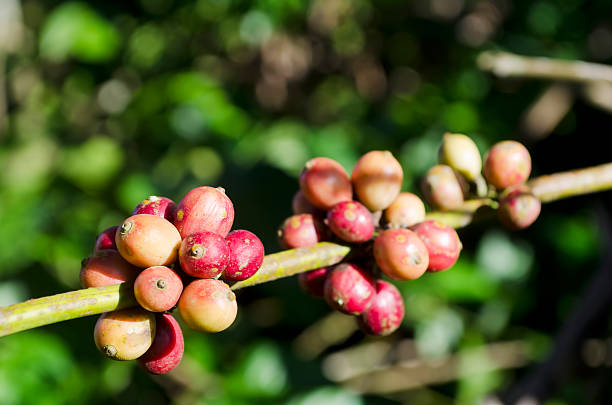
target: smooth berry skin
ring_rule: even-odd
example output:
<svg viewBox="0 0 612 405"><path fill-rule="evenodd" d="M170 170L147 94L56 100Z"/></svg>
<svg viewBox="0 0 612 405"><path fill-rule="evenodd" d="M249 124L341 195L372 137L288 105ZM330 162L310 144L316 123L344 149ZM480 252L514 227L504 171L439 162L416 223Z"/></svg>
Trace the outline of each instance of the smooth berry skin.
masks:
<svg viewBox="0 0 612 405"><path fill-rule="evenodd" d="M396 287L391 283L381 280L377 280L376 285L376 294L369 307L359 318L359 326L364 332L372 335L385 336L391 334L399 328L402 322L404 315L404 304L402 296Z"/></svg>
<svg viewBox="0 0 612 405"><path fill-rule="evenodd" d="M443 141L438 154L440 163L445 164L449 166L467 178L468 180L473 181L481 175L482 165L482 159L477 146L471 138L462 134L458 134L446 133L443 137Z"/></svg>
<svg viewBox="0 0 612 405"><path fill-rule="evenodd" d="M456 231L451 227L439 221L428 220L420 223L411 228L416 233L426 246L429 256L429 264L426 271L435 272L446 270L452 267L458 259L462 248L462 245Z"/></svg>
<svg viewBox="0 0 612 405"><path fill-rule="evenodd" d="M442 210L451 210L459 208L463 203L466 192L468 188L464 179L450 167L446 165L436 165L429 169L421 182L421 190L426 201L433 207Z"/></svg>
<svg viewBox="0 0 612 405"><path fill-rule="evenodd" d="M509 229L514 230L519 230L529 227L539 216L541 209L541 202L531 191L528 186L522 184L512 186L505 190L500 197L498 212L498 216L503 225Z"/></svg>
<svg viewBox="0 0 612 405"><path fill-rule="evenodd" d="M237 305L235 295L227 284L219 280L213 279L200 279L192 282L185 289L179 300L178 308L182 318L187 324L191 328L198 331L211 333L215 332L219 332L229 327L235 319L237 314Z"/></svg>
<svg viewBox="0 0 612 405"><path fill-rule="evenodd" d="M146 214L159 216L171 222L174 222L176 207L176 203L169 198L157 196L150 196L144 200L133 210L132 215L142 214Z"/></svg>
<svg viewBox="0 0 612 405"><path fill-rule="evenodd" d="M382 231L375 240L373 250L374 256L377 263L380 268L388 277L398 280L413 280L418 278L427 270L429 262L429 255L426 247L417 234L412 231L407 229L400 228Z"/></svg>
<svg viewBox="0 0 612 405"><path fill-rule="evenodd" d="M82 266L80 272L80 279L82 288L101 287L119 284L126 282L131 283L135 281L140 271L140 269L126 261L116 250L103 250L94 253L82 262Z"/></svg>
<svg viewBox="0 0 612 405"><path fill-rule="evenodd" d="M324 286L324 296L328 304L334 309L346 314L359 315L368 309L376 293L373 279L370 274L360 267L354 264L346 263L341 263L328 273Z"/></svg>
<svg viewBox="0 0 612 405"><path fill-rule="evenodd" d="M118 226L114 226L106 229L98 235L93 249L94 253L99 252L105 250L118 250L115 241L115 236Z"/></svg>
<svg viewBox="0 0 612 405"><path fill-rule="evenodd" d="M485 159L484 170L484 175L488 183L501 190L511 186L525 182L529 177L531 170L531 158L527 149L519 142L509 140L497 143L489 150Z"/></svg>
<svg viewBox="0 0 612 405"><path fill-rule="evenodd" d="M180 233L181 237L185 238L191 234L205 231L217 233L224 237L230 232L234 219L234 209L233 204L226 194L224 188L216 188L205 186L201 186L193 189L187 193L179 203L176 210L176 216L174 224Z"/></svg>
<svg viewBox="0 0 612 405"><path fill-rule="evenodd" d="M316 207L309 201L301 190L298 190L294 196L292 200L292 210L294 215L301 214L310 214L314 216L321 216L326 213L324 211Z"/></svg>
<svg viewBox="0 0 612 405"><path fill-rule="evenodd" d="M154 266L144 270L139 274L134 283L134 294L136 299L140 306L149 311L154 312L163 312L172 309L177 303L183 289L183 285L181 279L175 271L165 266Z"/></svg>
<svg viewBox="0 0 612 405"><path fill-rule="evenodd" d="M305 166L299 178L300 188L302 192L311 204L320 209L325 210L329 210L336 204L340 202L352 200L352 184L346 171L339 163L332 159L323 157L318 157L308 161Z"/></svg>
<svg viewBox="0 0 612 405"><path fill-rule="evenodd" d="M125 309L103 313L97 320L94 330L94 341L98 349L107 357L113 360L133 360L138 358L144 354L151 346L154 339L156 327L156 319L154 314L139 307L133 307Z"/></svg>
<svg viewBox="0 0 612 405"><path fill-rule="evenodd" d="M298 276L298 281L300 286L304 292L313 297L318 298L323 298L324 294L324 287L327 276L333 267L325 267L317 269L311 271L300 273Z"/></svg>
<svg viewBox="0 0 612 405"><path fill-rule="evenodd" d="M155 375L164 374L172 370L181 362L184 351L184 340L182 331L176 319L170 314L165 313L156 315L156 330L155 337L151 346L138 360L141 367L148 372Z"/></svg>
<svg viewBox="0 0 612 405"><path fill-rule="evenodd" d="M316 243L327 239L327 230L324 224L310 214L299 214L288 217L279 228L277 233L279 244L283 249L290 249L315 245Z"/></svg>
<svg viewBox="0 0 612 405"><path fill-rule="evenodd" d="M226 242L229 249L229 260L223 274L223 279L227 281L239 281L247 279L254 275L260 268L265 254L264 247L259 238L253 233L246 230L236 230L231 232L226 238Z"/></svg>
<svg viewBox="0 0 612 405"><path fill-rule="evenodd" d="M327 214L327 224L334 234L346 242L359 243L369 240L374 235L374 225L371 214L365 206L355 201L346 201L336 204Z"/></svg>
<svg viewBox="0 0 612 405"><path fill-rule="evenodd" d="M360 202L373 212L387 208L397 196L400 192L403 180L403 171L400 164L389 151L371 151L361 156L352 170L351 179L357 196Z"/></svg>
<svg viewBox="0 0 612 405"><path fill-rule="evenodd" d="M230 258L230 250L223 236L212 232L199 232L190 235L181 242L179 253L179 258L180 264L185 273L194 277L201 278L213 278L218 276L225 270Z"/></svg>
<svg viewBox="0 0 612 405"><path fill-rule="evenodd" d="M417 195L409 192L401 192L391 204L390 206L385 209L384 218L389 228L409 227L418 223L424 221L426 213L425 205Z"/></svg>

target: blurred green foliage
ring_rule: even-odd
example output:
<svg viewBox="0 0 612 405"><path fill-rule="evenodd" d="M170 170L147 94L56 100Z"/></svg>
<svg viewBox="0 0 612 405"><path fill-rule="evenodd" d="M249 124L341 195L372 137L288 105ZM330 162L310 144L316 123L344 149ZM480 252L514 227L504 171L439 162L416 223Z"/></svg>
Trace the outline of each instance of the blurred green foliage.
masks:
<svg viewBox="0 0 612 405"><path fill-rule="evenodd" d="M482 50L503 49L522 54L611 62L612 56L612 3L605 1L416 0L412 1L326 0L255 1L225 0L142 0L131 2L32 0L1 0L0 11L0 306L79 287L79 260L88 255L98 232L121 221L139 201L154 193L178 200L192 187L204 184L224 187L236 206L236 227L249 229L260 235L269 253L276 250L275 228L290 212L290 201L297 188L296 178L308 157L331 156L350 170L361 154L372 149L391 149L405 168L405 190L416 190L419 178L434 162L443 131L465 132L474 138L482 152L499 139L522 137L518 122L547 84L533 81L497 80L478 70L474 59ZM324 303L300 295L294 280L283 280L239 293L240 315L232 329L213 336L186 331L186 354L180 370L170 378L149 377L131 363L114 363L101 358L90 338L95 318L85 318L0 339L0 404L88 403L314 404L473 403L521 378L526 370L497 370L390 394L361 396L330 380L322 372L321 363L331 351L373 341L357 332L313 360L304 360L295 338L329 312ZM528 231L510 234L491 221L460 232L465 248L454 270L398 285L405 297L406 315L403 327L391 339L414 341L420 357L437 359L499 341L518 340L531 347L529 363L544 357L600 259L599 226L592 209L599 199L609 203L608 196L585 197L545 206L541 219ZM609 161L600 132L609 125L609 115L577 99L572 111L546 139L522 138L532 151L535 175ZM579 403L593 386L592 374L574 375L550 404ZM600 384L597 389L610 402L610 389ZM601 338L610 330L608 322L598 332Z"/></svg>

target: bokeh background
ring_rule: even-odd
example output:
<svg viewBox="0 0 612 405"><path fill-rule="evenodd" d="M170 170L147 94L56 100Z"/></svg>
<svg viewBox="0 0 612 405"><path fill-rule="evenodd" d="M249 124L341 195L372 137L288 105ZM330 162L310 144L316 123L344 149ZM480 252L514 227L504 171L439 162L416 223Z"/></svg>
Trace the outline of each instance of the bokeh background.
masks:
<svg viewBox="0 0 612 405"><path fill-rule="evenodd" d="M556 83L546 80L498 79L478 68L478 55L485 50L504 50L520 54L608 63L612 61L612 3L605 0L380 0L162 0L69 2L34 0L0 0L0 306L78 288L80 261L89 254L98 232L121 221L146 195L159 194L178 200L193 186L204 185L224 186L236 207L235 227L250 229L261 237L268 252L278 251L274 230L291 212L290 200L298 187L296 179L306 159L316 156L333 157L350 170L361 154L372 149L390 149L405 167L405 189L414 191L419 178L436 160L437 147L445 130L472 135L482 152L499 139L519 139L531 150L536 175L608 162L611 101L609 87ZM186 350L182 365L168 376L151 378L133 363L107 361L97 352L92 337L95 316L0 338L0 402L4 404L258 404L409 404L494 403L509 392L543 393L547 405L612 402L609 284L605 278L610 192L548 204L534 226L525 231L510 234L493 221L475 224L459 232L465 247L459 262L452 270L398 285L405 299L406 317L400 330L388 338L370 338L357 331L352 319L330 312L325 303L303 295L292 278L240 291L238 319L230 329L213 336L185 330ZM557 348L563 354L551 367L539 367Z"/></svg>

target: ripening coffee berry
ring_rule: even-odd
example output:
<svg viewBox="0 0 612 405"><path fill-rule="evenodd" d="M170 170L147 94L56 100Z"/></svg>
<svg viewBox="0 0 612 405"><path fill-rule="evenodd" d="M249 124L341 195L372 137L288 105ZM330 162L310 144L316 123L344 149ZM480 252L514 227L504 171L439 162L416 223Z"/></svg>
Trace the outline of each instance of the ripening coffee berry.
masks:
<svg viewBox="0 0 612 405"><path fill-rule="evenodd" d="M429 264L427 270L431 272L436 272L446 270L453 266L456 262L462 249L462 245L456 231L451 227L444 224L438 221L429 220L419 223L411 228L416 233L426 246L429 258Z"/></svg>
<svg viewBox="0 0 612 405"><path fill-rule="evenodd" d="M465 194L468 188L466 182L460 175L447 165L437 165L430 168L422 180L421 185L421 190L426 201L435 208L443 210L450 210L459 208L463 203Z"/></svg>
<svg viewBox="0 0 612 405"><path fill-rule="evenodd" d="M258 237L252 233L246 230L236 230L231 232L225 239L229 250L229 260L222 276L224 280L231 281L238 281L247 279L254 275L259 269L263 261L264 255L264 246Z"/></svg>
<svg viewBox="0 0 612 405"><path fill-rule="evenodd" d="M183 287L182 281L175 271L165 266L154 266L144 270L139 274L134 283L134 294L136 299L140 306L149 311L154 312L161 312L168 311L176 305L181 294Z"/></svg>
<svg viewBox="0 0 612 405"><path fill-rule="evenodd" d="M499 203L498 216L503 225L510 229L515 230L523 229L531 225L539 216L541 209L541 201L533 194L528 186L524 184L518 184L507 189L501 194Z"/></svg>
<svg viewBox="0 0 612 405"><path fill-rule="evenodd" d="M315 206L320 209L327 210L339 202L352 200L352 186L348 175L344 168L337 162L333 159L322 157L318 157L308 161L305 166L300 176L299 181L301 190L308 200Z"/></svg>
<svg viewBox="0 0 612 405"><path fill-rule="evenodd" d="M372 211L376 211L384 209L390 205L400 192L403 180L403 171L401 166L389 151L370 151L362 156L356 164L352 172L351 178L358 198L366 207Z"/></svg>
<svg viewBox="0 0 612 405"><path fill-rule="evenodd" d="M368 309L375 294L375 290L374 281L371 275L362 268L354 264L348 263L342 263L329 272L325 281L324 288L324 296L328 304L334 309L346 314L359 315Z"/></svg>
<svg viewBox="0 0 612 405"><path fill-rule="evenodd" d="M404 316L404 304L403 299L400 293L394 285L382 280L377 280L376 285L376 293L369 307L359 318L359 326L365 333L382 336L389 335L399 328Z"/></svg>
<svg viewBox="0 0 612 405"><path fill-rule="evenodd" d="M285 249L289 249L310 246L315 244L323 240L327 239L327 230L324 224L310 214L299 214L287 218L277 231L278 240L281 247Z"/></svg>
<svg viewBox="0 0 612 405"><path fill-rule="evenodd" d="M213 279L200 279L192 282L185 289L179 300L178 308L181 316L188 326L195 330L205 332L219 332L229 327L235 319L237 314L237 306L235 294L231 290L228 285L219 280Z"/></svg>
<svg viewBox="0 0 612 405"><path fill-rule="evenodd" d="M119 227L116 234L115 239L118 249L124 259L136 266L144 268L161 265L170 265L176 260L181 240L181 236L175 227L168 221L158 216L143 214L139 214L130 217L123 221Z"/></svg>
<svg viewBox="0 0 612 405"><path fill-rule="evenodd" d="M155 335L156 325L155 314L138 307L134 307L126 309L105 313L100 316L96 323L94 331L94 340L97 347L106 357L115 360L131 360L136 359L143 355L151 346Z"/></svg>
<svg viewBox="0 0 612 405"><path fill-rule="evenodd" d="M306 272L299 273L298 278L298 282L303 291L312 296L318 298L322 298L324 295L324 288L325 282L327 275L333 267L325 267Z"/></svg>
<svg viewBox="0 0 612 405"><path fill-rule="evenodd" d="M118 284L126 282L130 283L134 281L140 272L140 269L127 262L116 250L103 250L94 253L90 256L83 260L80 272L80 280L83 288L100 287Z"/></svg>
<svg viewBox="0 0 612 405"><path fill-rule="evenodd" d="M98 236L95 243L93 251L98 252L104 250L117 250L115 242L115 236L118 226L114 226L106 229L101 233Z"/></svg>
<svg viewBox="0 0 612 405"><path fill-rule="evenodd" d="M174 222L176 206L175 202L169 198L156 196L150 196L143 201L133 210L132 215L143 214L147 214L159 216L171 222Z"/></svg>
<svg viewBox="0 0 612 405"><path fill-rule="evenodd" d="M155 337L151 346L138 360L138 363L149 373L158 375L167 373L177 366L180 362L182 358L184 350L184 341L182 331L176 319L170 314L165 313L156 315L156 330Z"/></svg>
<svg viewBox="0 0 612 405"><path fill-rule="evenodd" d="M439 159L440 163L447 165L462 175L469 180L472 181L481 176L482 165L482 161L479 150L473 140L468 136L461 134L456 134L446 133L443 137L443 141L439 151Z"/></svg>
<svg viewBox="0 0 612 405"><path fill-rule="evenodd" d="M294 196L292 200L292 210L294 215L301 214L321 215L325 213L313 205L305 196L301 190L298 190Z"/></svg>
<svg viewBox="0 0 612 405"><path fill-rule="evenodd" d="M418 196L412 193L406 192L402 192L397 197L384 212L384 217L387 223L390 228L408 227L423 221L425 218L426 212L424 204Z"/></svg>
<svg viewBox="0 0 612 405"><path fill-rule="evenodd" d="M484 176L489 183L498 189L504 189L510 186L525 182L529 177L531 170L531 158L527 149L519 142L509 140L497 143L489 150L485 159L484 170Z"/></svg>
<svg viewBox="0 0 612 405"><path fill-rule="evenodd" d="M225 270L230 258L230 251L225 240L221 235L211 232L204 231L192 234L185 238L180 245L179 254L179 258L181 266L185 273L194 277L203 278L211 278L219 276Z"/></svg>
<svg viewBox="0 0 612 405"><path fill-rule="evenodd" d="M344 201L335 205L328 211L326 222L329 227L336 236L347 242L356 243L364 242L368 240L373 236L374 230L374 225L370 211L364 206L358 202L354 201Z"/></svg>
<svg viewBox="0 0 612 405"><path fill-rule="evenodd" d="M429 262L428 252L426 247L416 233L407 229L400 228L382 231L375 240L373 250L374 256L378 265L385 274L392 279L401 280L413 280L418 278L427 270Z"/></svg>
<svg viewBox="0 0 612 405"><path fill-rule="evenodd" d="M193 189L187 193L179 203L176 210L176 217L174 224L179 231L182 238L194 233L207 231L217 233L224 237L228 234L231 229L234 219L234 208L232 203L225 193L224 189L220 187L216 188L205 186L201 186Z"/></svg>

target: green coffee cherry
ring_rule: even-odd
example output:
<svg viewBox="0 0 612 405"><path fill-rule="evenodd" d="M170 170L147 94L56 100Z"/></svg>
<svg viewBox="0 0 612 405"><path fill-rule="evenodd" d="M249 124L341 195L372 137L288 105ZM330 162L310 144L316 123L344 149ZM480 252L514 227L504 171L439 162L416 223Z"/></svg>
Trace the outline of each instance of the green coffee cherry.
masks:
<svg viewBox="0 0 612 405"><path fill-rule="evenodd" d="M446 133L443 138L443 142L439 150L439 162L449 166L471 181L474 181L481 176L482 164L482 160L478 148L471 138L462 134L456 134Z"/></svg>

